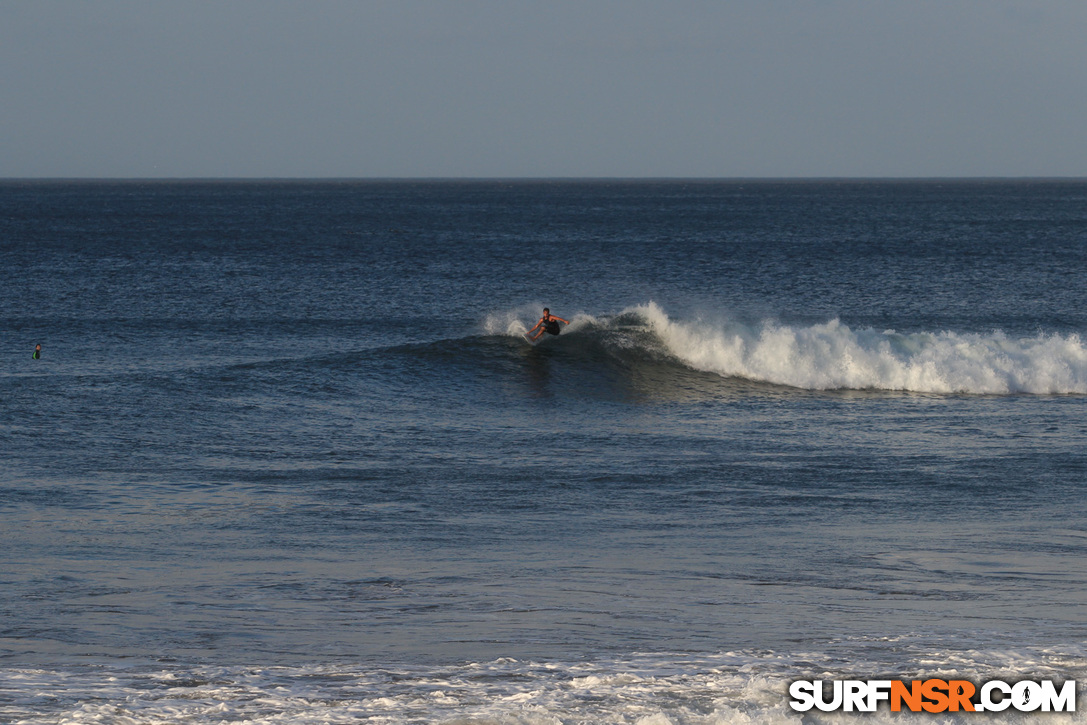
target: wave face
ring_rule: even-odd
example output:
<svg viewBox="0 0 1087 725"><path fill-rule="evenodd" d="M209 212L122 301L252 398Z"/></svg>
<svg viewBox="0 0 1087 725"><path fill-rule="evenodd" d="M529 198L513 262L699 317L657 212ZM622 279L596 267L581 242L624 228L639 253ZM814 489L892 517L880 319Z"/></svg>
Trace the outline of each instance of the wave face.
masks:
<svg viewBox="0 0 1087 725"><path fill-rule="evenodd" d="M1087 347L1079 335L1041 334L1031 337L1010 337L999 331L983 334L946 331L903 334L891 330L853 329L837 319L805 327L766 321L752 326L728 318L717 321L672 319L660 306L651 301L606 319L580 314L570 321L569 335L593 336L596 342L608 346L613 354L629 355L631 347L655 357L665 354L692 370L809 390L876 390L955 394L1087 394ZM483 326L488 333L518 335L525 331L516 311L489 317Z"/></svg>

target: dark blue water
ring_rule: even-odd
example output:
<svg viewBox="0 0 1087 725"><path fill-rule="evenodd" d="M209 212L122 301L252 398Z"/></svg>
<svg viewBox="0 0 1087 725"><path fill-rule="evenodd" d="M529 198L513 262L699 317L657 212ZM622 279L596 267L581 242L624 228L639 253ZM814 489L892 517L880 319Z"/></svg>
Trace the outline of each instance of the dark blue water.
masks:
<svg viewBox="0 0 1087 725"><path fill-rule="evenodd" d="M39 722L116 717L137 721L442 721L457 717L523 721L672 722L787 721L786 682L813 671L855 676L949 670L969 675L1083 674L1087 633L1087 421L1087 182L153 182L3 182L0 201L0 719ZM522 337L545 305L572 324L533 347Z"/></svg>

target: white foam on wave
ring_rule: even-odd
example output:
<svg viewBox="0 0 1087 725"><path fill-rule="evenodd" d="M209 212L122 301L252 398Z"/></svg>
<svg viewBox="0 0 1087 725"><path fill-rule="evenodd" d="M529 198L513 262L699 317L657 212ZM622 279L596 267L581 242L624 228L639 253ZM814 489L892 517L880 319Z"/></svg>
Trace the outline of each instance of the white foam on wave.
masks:
<svg viewBox="0 0 1087 725"><path fill-rule="evenodd" d="M483 332L488 335L497 335L520 336L525 334L528 328L523 321L531 316L533 310L539 309L534 305L530 306L522 306L514 309L491 313L486 316L482 323Z"/></svg>
<svg viewBox="0 0 1087 725"><path fill-rule="evenodd" d="M542 306L534 305L523 305L513 309L490 313L484 319L481 325L484 333L488 335L500 335L520 337L527 333L528 329L536 323L542 313ZM571 322L565 328L564 332L574 332L598 323L597 319L589 315L579 313L567 318Z"/></svg>
<svg viewBox="0 0 1087 725"><path fill-rule="evenodd" d="M443 667L391 668L333 665L302 667L203 667L147 670L97 667L65 672L45 669L0 669L0 721L26 723L106 722L131 724L187 722L200 723L504 723L549 724L582 722L651 725L708 725L801 723L801 716L789 707L788 685L793 679L940 678L965 677L973 680L1038 678L1083 679L1087 666L1080 648L1072 650L974 651L920 650L900 641L911 653L899 652L900 664L868 660L856 650L847 657L825 653L728 652L712 655L635 655L614 661L534 663L508 659ZM890 713L885 707L876 713L840 713L820 718L826 721L876 723L933 722L929 714ZM1063 723L1075 720L1075 715L1037 713L1016 718L1023 722ZM939 721L1006 722L1005 713L974 713L963 719L952 717Z"/></svg>
<svg viewBox="0 0 1087 725"><path fill-rule="evenodd" d="M624 311L640 317L672 355L693 369L811 390L864 389L943 393L1005 394L1012 393L1058 394L1087 393L1087 347L1078 335L1042 335L1024 338L1009 338L1002 333L980 334L945 332L900 334L893 331L855 330L835 319L823 324L801 327L765 322L754 327L731 321L714 323L674 321L654 302Z"/></svg>

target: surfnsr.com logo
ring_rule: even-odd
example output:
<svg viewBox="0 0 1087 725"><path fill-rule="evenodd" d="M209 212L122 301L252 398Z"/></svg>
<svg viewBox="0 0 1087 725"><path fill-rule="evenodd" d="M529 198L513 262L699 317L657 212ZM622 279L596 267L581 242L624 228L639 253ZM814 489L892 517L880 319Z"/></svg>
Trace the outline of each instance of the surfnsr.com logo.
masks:
<svg viewBox="0 0 1087 725"><path fill-rule="evenodd" d="M945 712L1000 712L1010 708L1022 712L1075 712L1076 682L1068 679L1060 686L1049 680L1008 683L994 680L982 683L980 687L967 680L928 679L907 681L887 680L837 680L826 682L819 680L798 680L789 685L790 705L794 711L806 712L814 708L820 711L875 712L881 702L886 702L893 713L904 709L914 712L940 713Z"/></svg>

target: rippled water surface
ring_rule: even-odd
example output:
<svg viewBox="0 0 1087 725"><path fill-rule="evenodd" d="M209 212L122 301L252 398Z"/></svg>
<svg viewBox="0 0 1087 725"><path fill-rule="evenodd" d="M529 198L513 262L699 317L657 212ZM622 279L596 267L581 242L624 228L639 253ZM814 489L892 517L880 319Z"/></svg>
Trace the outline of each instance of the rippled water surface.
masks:
<svg viewBox="0 0 1087 725"><path fill-rule="evenodd" d="M403 722L463 718L533 722L741 722L746 716L787 722L786 683L804 673L1075 677L1083 673L1087 615L1087 421L1087 184L1066 182L772 182L2 183L0 201L0 720L54 722L77 719ZM522 337L546 305L571 324L534 347Z"/></svg>

